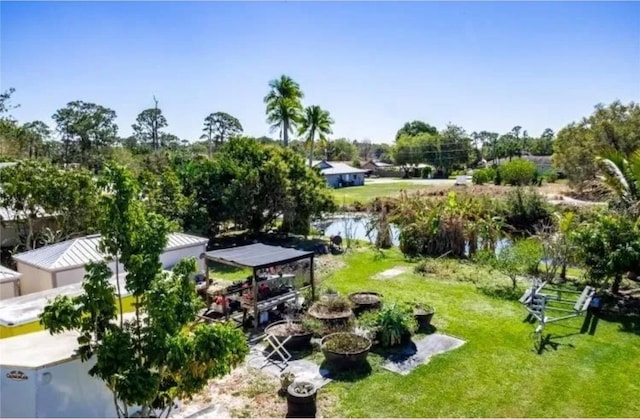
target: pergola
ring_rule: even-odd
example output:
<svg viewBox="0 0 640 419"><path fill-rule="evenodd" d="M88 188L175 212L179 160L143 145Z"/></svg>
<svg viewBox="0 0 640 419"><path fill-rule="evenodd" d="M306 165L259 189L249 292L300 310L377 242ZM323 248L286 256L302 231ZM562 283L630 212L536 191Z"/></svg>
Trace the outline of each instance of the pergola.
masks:
<svg viewBox="0 0 640 419"><path fill-rule="evenodd" d="M253 271L252 288L254 324L257 328L261 309L258 303L258 286L259 278L258 271L263 269L282 265L306 259L310 259L310 282L312 298L315 298L314 269L314 252L304 251L295 249L258 243L254 244L223 249L206 252L204 255L206 260L212 261L232 266L243 268L251 268ZM206 276L208 282L209 280L209 267L207 263L206 270Z"/></svg>

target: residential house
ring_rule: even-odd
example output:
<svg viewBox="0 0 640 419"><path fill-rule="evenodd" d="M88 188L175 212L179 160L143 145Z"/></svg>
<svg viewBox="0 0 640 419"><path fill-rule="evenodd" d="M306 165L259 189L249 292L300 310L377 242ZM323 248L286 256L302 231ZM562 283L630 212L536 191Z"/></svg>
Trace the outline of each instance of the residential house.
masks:
<svg viewBox="0 0 640 419"><path fill-rule="evenodd" d="M381 162L381 161L370 160L363 164L361 168L367 171L367 176L374 175L378 175L389 172L393 171L395 167L393 164Z"/></svg>
<svg viewBox="0 0 640 419"><path fill-rule="evenodd" d="M14 297L18 295L19 291L19 280L22 275L18 272L14 271L1 265L0 266L0 300Z"/></svg>
<svg viewBox="0 0 640 419"><path fill-rule="evenodd" d="M321 161L312 161L312 167L319 169L321 174L324 176L329 186L335 188L350 186L364 186L366 170L354 168L348 164L341 162L327 161L323 160Z"/></svg>

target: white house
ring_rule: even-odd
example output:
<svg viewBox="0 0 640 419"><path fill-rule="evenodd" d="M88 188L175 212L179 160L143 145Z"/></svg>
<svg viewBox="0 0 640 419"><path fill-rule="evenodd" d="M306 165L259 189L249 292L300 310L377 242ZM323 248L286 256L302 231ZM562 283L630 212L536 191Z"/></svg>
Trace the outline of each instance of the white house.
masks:
<svg viewBox="0 0 640 419"><path fill-rule="evenodd" d="M0 266L0 300L16 297L19 293L19 280L22 275L18 272L12 270L1 265Z"/></svg>
<svg viewBox="0 0 640 419"><path fill-rule="evenodd" d="M14 255L13 258L17 265L17 270L23 276L20 280L20 295L51 289L81 282L85 274L84 264L104 260L104 256L98 249L100 235L91 235L85 237L73 239ZM205 262L202 256L206 250L208 239L182 233L171 233L168 238L168 242L164 252L160 257L163 269L170 269L183 258L190 257L195 257L198 261L200 271L205 271ZM115 262L110 262L109 267L115 272ZM122 264L118 269L123 271Z"/></svg>
<svg viewBox="0 0 640 419"><path fill-rule="evenodd" d="M335 188L349 186L364 186L366 170L358 169L342 162L327 161L323 160L321 161L312 161L312 167L319 168L321 173L326 179L328 185Z"/></svg>

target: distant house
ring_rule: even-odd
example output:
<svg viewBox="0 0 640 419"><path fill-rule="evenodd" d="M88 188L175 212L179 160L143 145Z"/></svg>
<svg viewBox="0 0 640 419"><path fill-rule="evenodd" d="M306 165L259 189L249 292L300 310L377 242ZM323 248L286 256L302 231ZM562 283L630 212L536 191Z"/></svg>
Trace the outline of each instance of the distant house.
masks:
<svg viewBox="0 0 640 419"><path fill-rule="evenodd" d="M19 285L20 273L0 265L0 300L14 297L18 295Z"/></svg>
<svg viewBox="0 0 640 419"><path fill-rule="evenodd" d="M538 156L527 154L523 154L520 158L533 162L536 166L539 172L544 172L549 170L553 170L552 160L552 156ZM509 161L509 158L499 158L501 159L492 160L485 163L485 167L490 167L494 165L500 165L504 163ZM512 158L517 158L516 156Z"/></svg>
<svg viewBox="0 0 640 419"><path fill-rule="evenodd" d="M321 174L326 178L327 184L331 187L336 188L348 186L360 186L364 185L364 181L367 170L359 169L353 167L345 163L321 160L323 161L312 161L312 167L319 169Z"/></svg>
<svg viewBox="0 0 640 419"><path fill-rule="evenodd" d="M379 173L385 171L389 171L396 167L392 164L386 163L379 161L370 160L362 165L362 169L366 170L368 175L375 175Z"/></svg>

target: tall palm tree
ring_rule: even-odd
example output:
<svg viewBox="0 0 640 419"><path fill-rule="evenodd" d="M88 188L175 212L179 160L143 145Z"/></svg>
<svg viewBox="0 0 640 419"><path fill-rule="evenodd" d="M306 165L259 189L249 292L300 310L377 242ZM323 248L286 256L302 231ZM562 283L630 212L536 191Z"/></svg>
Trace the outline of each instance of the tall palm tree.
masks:
<svg viewBox="0 0 640 419"><path fill-rule="evenodd" d="M314 144L316 137L323 143L327 143L326 135L332 134L331 126L334 122L328 111L324 110L316 105L306 107L300 126L299 135L305 136L306 147L309 149L309 166L312 166L314 146Z"/></svg>
<svg viewBox="0 0 640 419"><path fill-rule="evenodd" d="M640 215L640 150L637 150L627 157L622 153L615 151L608 152L600 156L596 157L596 162L602 174L602 180L619 199L620 203L625 210L629 210L636 216Z"/></svg>
<svg viewBox="0 0 640 419"><path fill-rule="evenodd" d="M300 88L299 84L287 75L283 75L279 78L269 82L270 92L265 96L264 101L266 105L267 122L271 124L272 131L280 127L284 147L288 147L289 133L293 133L300 120L302 108L301 99L305 96Z"/></svg>

